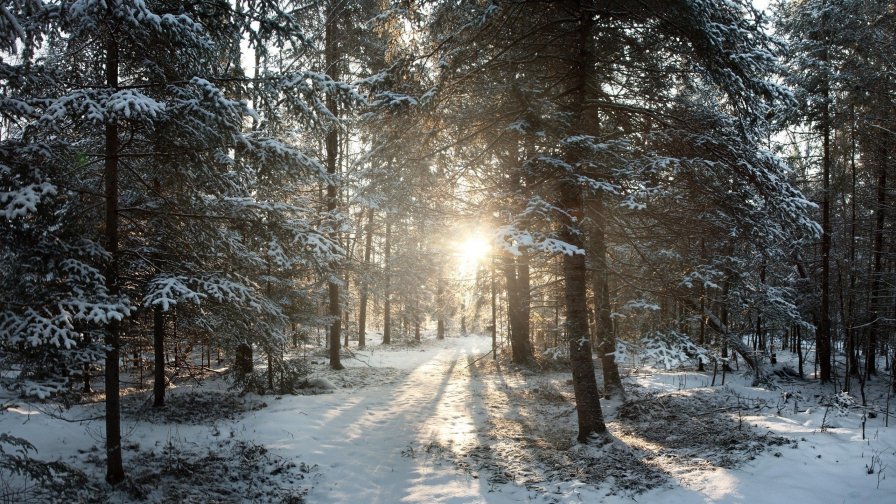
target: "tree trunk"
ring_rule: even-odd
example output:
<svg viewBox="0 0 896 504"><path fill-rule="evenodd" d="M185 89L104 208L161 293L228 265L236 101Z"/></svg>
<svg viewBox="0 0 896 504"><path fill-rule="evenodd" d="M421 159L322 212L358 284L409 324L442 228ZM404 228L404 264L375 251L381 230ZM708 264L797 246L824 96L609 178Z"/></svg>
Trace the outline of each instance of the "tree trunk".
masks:
<svg viewBox="0 0 896 504"><path fill-rule="evenodd" d="M331 279L328 284L329 307L328 311L331 322L329 329L329 364L332 369L339 370L344 368L340 360L341 313L339 287L336 278L335 272L331 272ZM338 201L338 195L336 178L337 172L337 160L339 144L338 126L333 124L326 138L327 170L330 179L327 185L327 209L331 218L335 218ZM336 17L333 11L334 7L330 6L328 10L325 31L325 55L327 71L332 79L338 79L337 61L339 56L335 38L336 34ZM338 110L334 93L328 92L326 98L326 106L333 115L338 118ZM334 241L339 239L335 230L331 237Z"/></svg>
<svg viewBox="0 0 896 504"><path fill-rule="evenodd" d="M92 393L91 378L92 380L91 369L92 362L89 361L84 363L82 368L83 370L83 393L88 394ZM92 339L89 331L84 333L84 343L85 347L89 347L92 343Z"/></svg>
<svg viewBox="0 0 896 504"><path fill-rule="evenodd" d="M342 312L342 327L346 329L343 333L343 346L348 348L350 343L350 332L348 329L351 324L350 318L351 310L345 309ZM350 283L351 279L349 273L346 269L343 279L343 290L346 294L346 297L351 292ZM349 255L347 260L351 261L351 255Z"/></svg>
<svg viewBox="0 0 896 504"><path fill-rule="evenodd" d="M578 440L584 443L595 437L606 441L607 431L603 417L595 375L588 323L587 296L587 273L585 255L581 253L568 253L563 256L564 292L567 315L566 328L570 354L579 430ZM568 107L579 133L598 134L597 114L588 98L597 91L593 30L594 1L580 0L577 4L578 29L575 50L570 56L570 75L573 86ZM574 177L567 175L560 181L558 206L565 211L560 215L561 239L577 250L582 250L584 245L582 224L584 213L581 189ZM568 163L575 168L586 154L576 147L567 153Z"/></svg>
<svg viewBox="0 0 896 504"><path fill-rule="evenodd" d="M442 341L445 337L446 327L444 308L445 304L443 299L444 295L444 280L441 274L437 280L437 303L439 307L437 314L437 339Z"/></svg>
<svg viewBox="0 0 896 504"><path fill-rule="evenodd" d="M112 319L108 326L105 337L105 343L107 348L105 360L105 402L106 452L107 456L106 479L109 484L115 485L123 481L125 477L122 461L120 419L120 394L119 371L120 336L120 320ZM106 272L106 284L110 298L115 299L120 295L119 276L119 211L118 207L119 191L119 153L120 145L118 127L115 118L110 118L105 127L105 155L104 168L105 190L105 217L106 249L110 257ZM119 48L115 33L107 35L106 48L106 84L110 90L118 90L119 56Z"/></svg>
<svg viewBox="0 0 896 504"><path fill-rule="evenodd" d="M237 345L235 352L234 365L234 370L241 375L246 375L253 372L254 365L253 360L253 350L251 344L244 342Z"/></svg>
<svg viewBox="0 0 896 504"><path fill-rule="evenodd" d="M871 318L866 349L865 374L866 380L876 373L876 357L877 343L882 333L883 326L882 319L885 315L883 308L883 301L885 289L883 279L884 272L883 265L884 231L886 209L887 171L887 153L885 148L880 147L878 153L878 165L877 195L873 244L873 268L870 297L869 301Z"/></svg>
<svg viewBox="0 0 896 504"><path fill-rule="evenodd" d="M366 231L364 254L364 269L362 273L362 279L360 283L359 316L358 322L359 326L358 334L359 348L363 349L366 345L366 329L367 315L368 293L368 280L363 276L369 273L369 269L371 257L374 217L374 208L368 209L368 219Z"/></svg>
<svg viewBox="0 0 896 504"><path fill-rule="evenodd" d="M390 246L391 234L391 223L387 216L385 237L384 250L384 273L385 279L384 284L385 288L384 295L384 313L383 336L383 344L391 344L391 282L390 259L391 250Z"/></svg>
<svg viewBox="0 0 896 504"><path fill-rule="evenodd" d="M496 360L497 348L497 300L495 255L493 254L491 258L490 285L491 303L491 325L490 325L492 344L492 352L493 360Z"/></svg>
<svg viewBox="0 0 896 504"><path fill-rule="evenodd" d="M856 192L857 180L856 157L855 114L854 107L851 107L852 117L850 134L851 140L851 177L849 263L847 270L849 277L849 294L847 306L847 316L846 332L847 372L846 379L848 392L851 377L858 376L859 370L856 345L855 314L856 273L855 268L856 261L857 211Z"/></svg>
<svg viewBox="0 0 896 504"><path fill-rule="evenodd" d="M606 397L613 397L624 398L624 390L617 364L615 360L616 342L611 317L608 278L609 274L606 251L605 218L602 196L599 192L589 200L592 221L589 253L592 259L592 288L594 295L595 316L598 351L601 360L604 383L604 393Z"/></svg>
<svg viewBox="0 0 896 504"><path fill-rule="evenodd" d="M501 258L506 285L508 305L508 314L510 329L510 338L512 357L513 362L519 364L530 364L534 360L529 335L529 272L528 257L524 251L520 256L515 257L508 254Z"/></svg>
<svg viewBox="0 0 896 504"><path fill-rule="evenodd" d="M416 342L421 342L421 329L419 309L419 295L416 295L414 303L414 338Z"/></svg>
<svg viewBox="0 0 896 504"><path fill-rule="evenodd" d="M824 101L823 119L821 124L823 136L823 153L822 166L823 192L821 204L822 210L821 264L822 268L820 319L816 334L816 353L820 370L819 377L821 381L826 383L831 381L831 361L830 272L831 235L830 200L830 178L831 160L830 145L831 127L828 101L829 95L828 85L824 83L822 92ZM822 56L823 61L827 61L827 51L825 50Z"/></svg>
<svg viewBox="0 0 896 504"><path fill-rule="evenodd" d="M701 283L700 310L700 318L699 337L698 342L701 347L705 347L706 343L706 318L704 314L705 310L705 288ZM702 358L700 358L698 364L698 371L703 372L705 371L704 363Z"/></svg>
<svg viewBox="0 0 896 504"><path fill-rule="evenodd" d="M155 305L153 308L153 322L154 376L153 393L154 396L153 407L160 408L164 406L166 386L165 379L164 333L164 317L161 305Z"/></svg>
<svg viewBox="0 0 896 504"><path fill-rule="evenodd" d="M578 438L579 442L586 443L594 436L604 437L607 431L603 418L592 356L592 350L589 338L586 277L587 273L584 253L570 253L563 256L563 265L567 319L566 324L579 429ZM561 190L560 207L567 211L563 218L561 236L564 242L578 249L582 248L581 232L576 227L581 220L582 208L580 189L571 181L564 181Z"/></svg>

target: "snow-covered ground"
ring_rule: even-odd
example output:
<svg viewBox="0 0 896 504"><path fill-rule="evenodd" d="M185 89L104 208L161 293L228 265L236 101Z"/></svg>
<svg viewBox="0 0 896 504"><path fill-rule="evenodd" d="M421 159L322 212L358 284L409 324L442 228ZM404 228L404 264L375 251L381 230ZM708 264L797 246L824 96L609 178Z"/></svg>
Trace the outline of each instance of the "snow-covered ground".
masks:
<svg viewBox="0 0 896 504"><path fill-rule="evenodd" d="M790 381L773 391L748 387L748 378L729 373L725 386L708 387L711 375L693 372L627 371L629 402L607 401L604 410L615 442L601 448L574 445L574 418L567 372L561 370L534 372L491 363L489 338L471 336L396 348L371 347L345 362L350 368L337 373L318 366L315 374L337 386L331 394L235 398L220 380L186 383L170 391L170 408L190 406L203 414L194 417L141 414L137 396L125 402L125 466L131 476L121 489L110 491L102 482L102 434L101 403L61 410L47 404L30 404L9 397L0 401L9 406L0 413L0 432L24 438L36 445L38 459L59 460L83 472L88 481L77 494L86 501L245 502L375 503L636 502L691 503L896 502L896 416L885 426L883 386L872 388L875 418L866 418L864 440L862 433L863 408L824 406L831 394L812 382Z"/></svg>

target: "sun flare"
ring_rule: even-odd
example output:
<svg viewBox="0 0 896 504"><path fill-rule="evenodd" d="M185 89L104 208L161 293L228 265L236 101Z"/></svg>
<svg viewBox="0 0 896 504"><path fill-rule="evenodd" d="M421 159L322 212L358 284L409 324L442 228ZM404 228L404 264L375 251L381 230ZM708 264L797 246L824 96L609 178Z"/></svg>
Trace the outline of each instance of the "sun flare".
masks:
<svg viewBox="0 0 896 504"><path fill-rule="evenodd" d="M467 237L466 239L457 243L456 245L459 261L459 266L462 273L469 274L475 272L476 268L484 262L491 252L492 248L489 242L482 235L476 234Z"/></svg>

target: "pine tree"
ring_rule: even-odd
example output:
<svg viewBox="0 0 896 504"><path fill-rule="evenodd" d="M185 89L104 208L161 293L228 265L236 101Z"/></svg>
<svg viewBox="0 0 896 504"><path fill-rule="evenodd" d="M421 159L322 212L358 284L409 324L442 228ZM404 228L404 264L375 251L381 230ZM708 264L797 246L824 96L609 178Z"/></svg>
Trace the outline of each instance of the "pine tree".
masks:
<svg viewBox="0 0 896 504"><path fill-rule="evenodd" d="M778 28L790 41L790 79L800 103L799 113L792 118L790 130L796 133L808 126L814 129L813 134L802 136L792 158L794 163L805 166L820 165L821 181L807 180L807 191L815 192L820 202L824 234L817 253L809 243L804 253L808 259L810 279L820 291L820 299L810 308L817 320L819 378L823 381L834 381L828 341L842 334L848 348L847 364L852 374L858 369L858 352L865 353L864 374L873 374L877 350L893 309L894 291L886 287L886 229L892 226L888 198L888 179L892 180L892 164L888 146L893 134L892 81L881 72L892 58L894 21L892 11L885 2L863 2L844 0L783 2L777 12ZM821 272L813 271L811 258L820 258ZM863 327L860 343L858 327ZM848 301L835 304L837 298Z"/></svg>
<svg viewBox="0 0 896 504"><path fill-rule="evenodd" d="M120 2L105 6L81 1L51 6L23 2L17 26L4 26L8 50L21 49L19 67L6 66L4 103L16 106L18 123L3 133L3 261L22 265L10 270L22 279L5 285L1 343L14 352L24 345L35 353L59 354L79 364L94 355L99 334L105 334L108 479L113 485L124 478L120 447L118 381L121 321L145 308L165 312L180 304L202 304L207 310L194 312L200 326L215 331L223 346L236 347L238 343L261 344L271 356L281 344L290 319L303 310L302 269L323 277L342 251L327 235L315 206L303 196L303 188L326 179L325 165L309 154L260 130L244 131L248 118L263 119L243 101L228 97L227 91L240 82L232 73L234 41L253 27L265 30L272 5L246 1L238 12L226 1L183 6L179 2ZM277 102L276 96L287 96L294 109L306 110L306 123L320 123L323 89L358 100L353 88L311 71L263 75L266 102ZM47 375L60 386L72 367L68 365ZM294 32L274 40L301 45ZM32 387L32 392L42 394L49 389ZM315 105L298 107L302 99ZM39 58L36 44L45 44Z"/></svg>

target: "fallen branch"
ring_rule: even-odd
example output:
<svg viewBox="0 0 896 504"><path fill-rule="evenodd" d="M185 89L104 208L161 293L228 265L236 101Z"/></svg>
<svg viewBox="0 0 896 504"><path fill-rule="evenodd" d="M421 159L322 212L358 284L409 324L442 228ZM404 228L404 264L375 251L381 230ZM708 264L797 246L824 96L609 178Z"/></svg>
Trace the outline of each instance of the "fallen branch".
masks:
<svg viewBox="0 0 896 504"><path fill-rule="evenodd" d="M466 369L470 367L478 362L488 356L488 355L493 353L491 349L488 352L471 362L466 366L462 369Z"/></svg>

